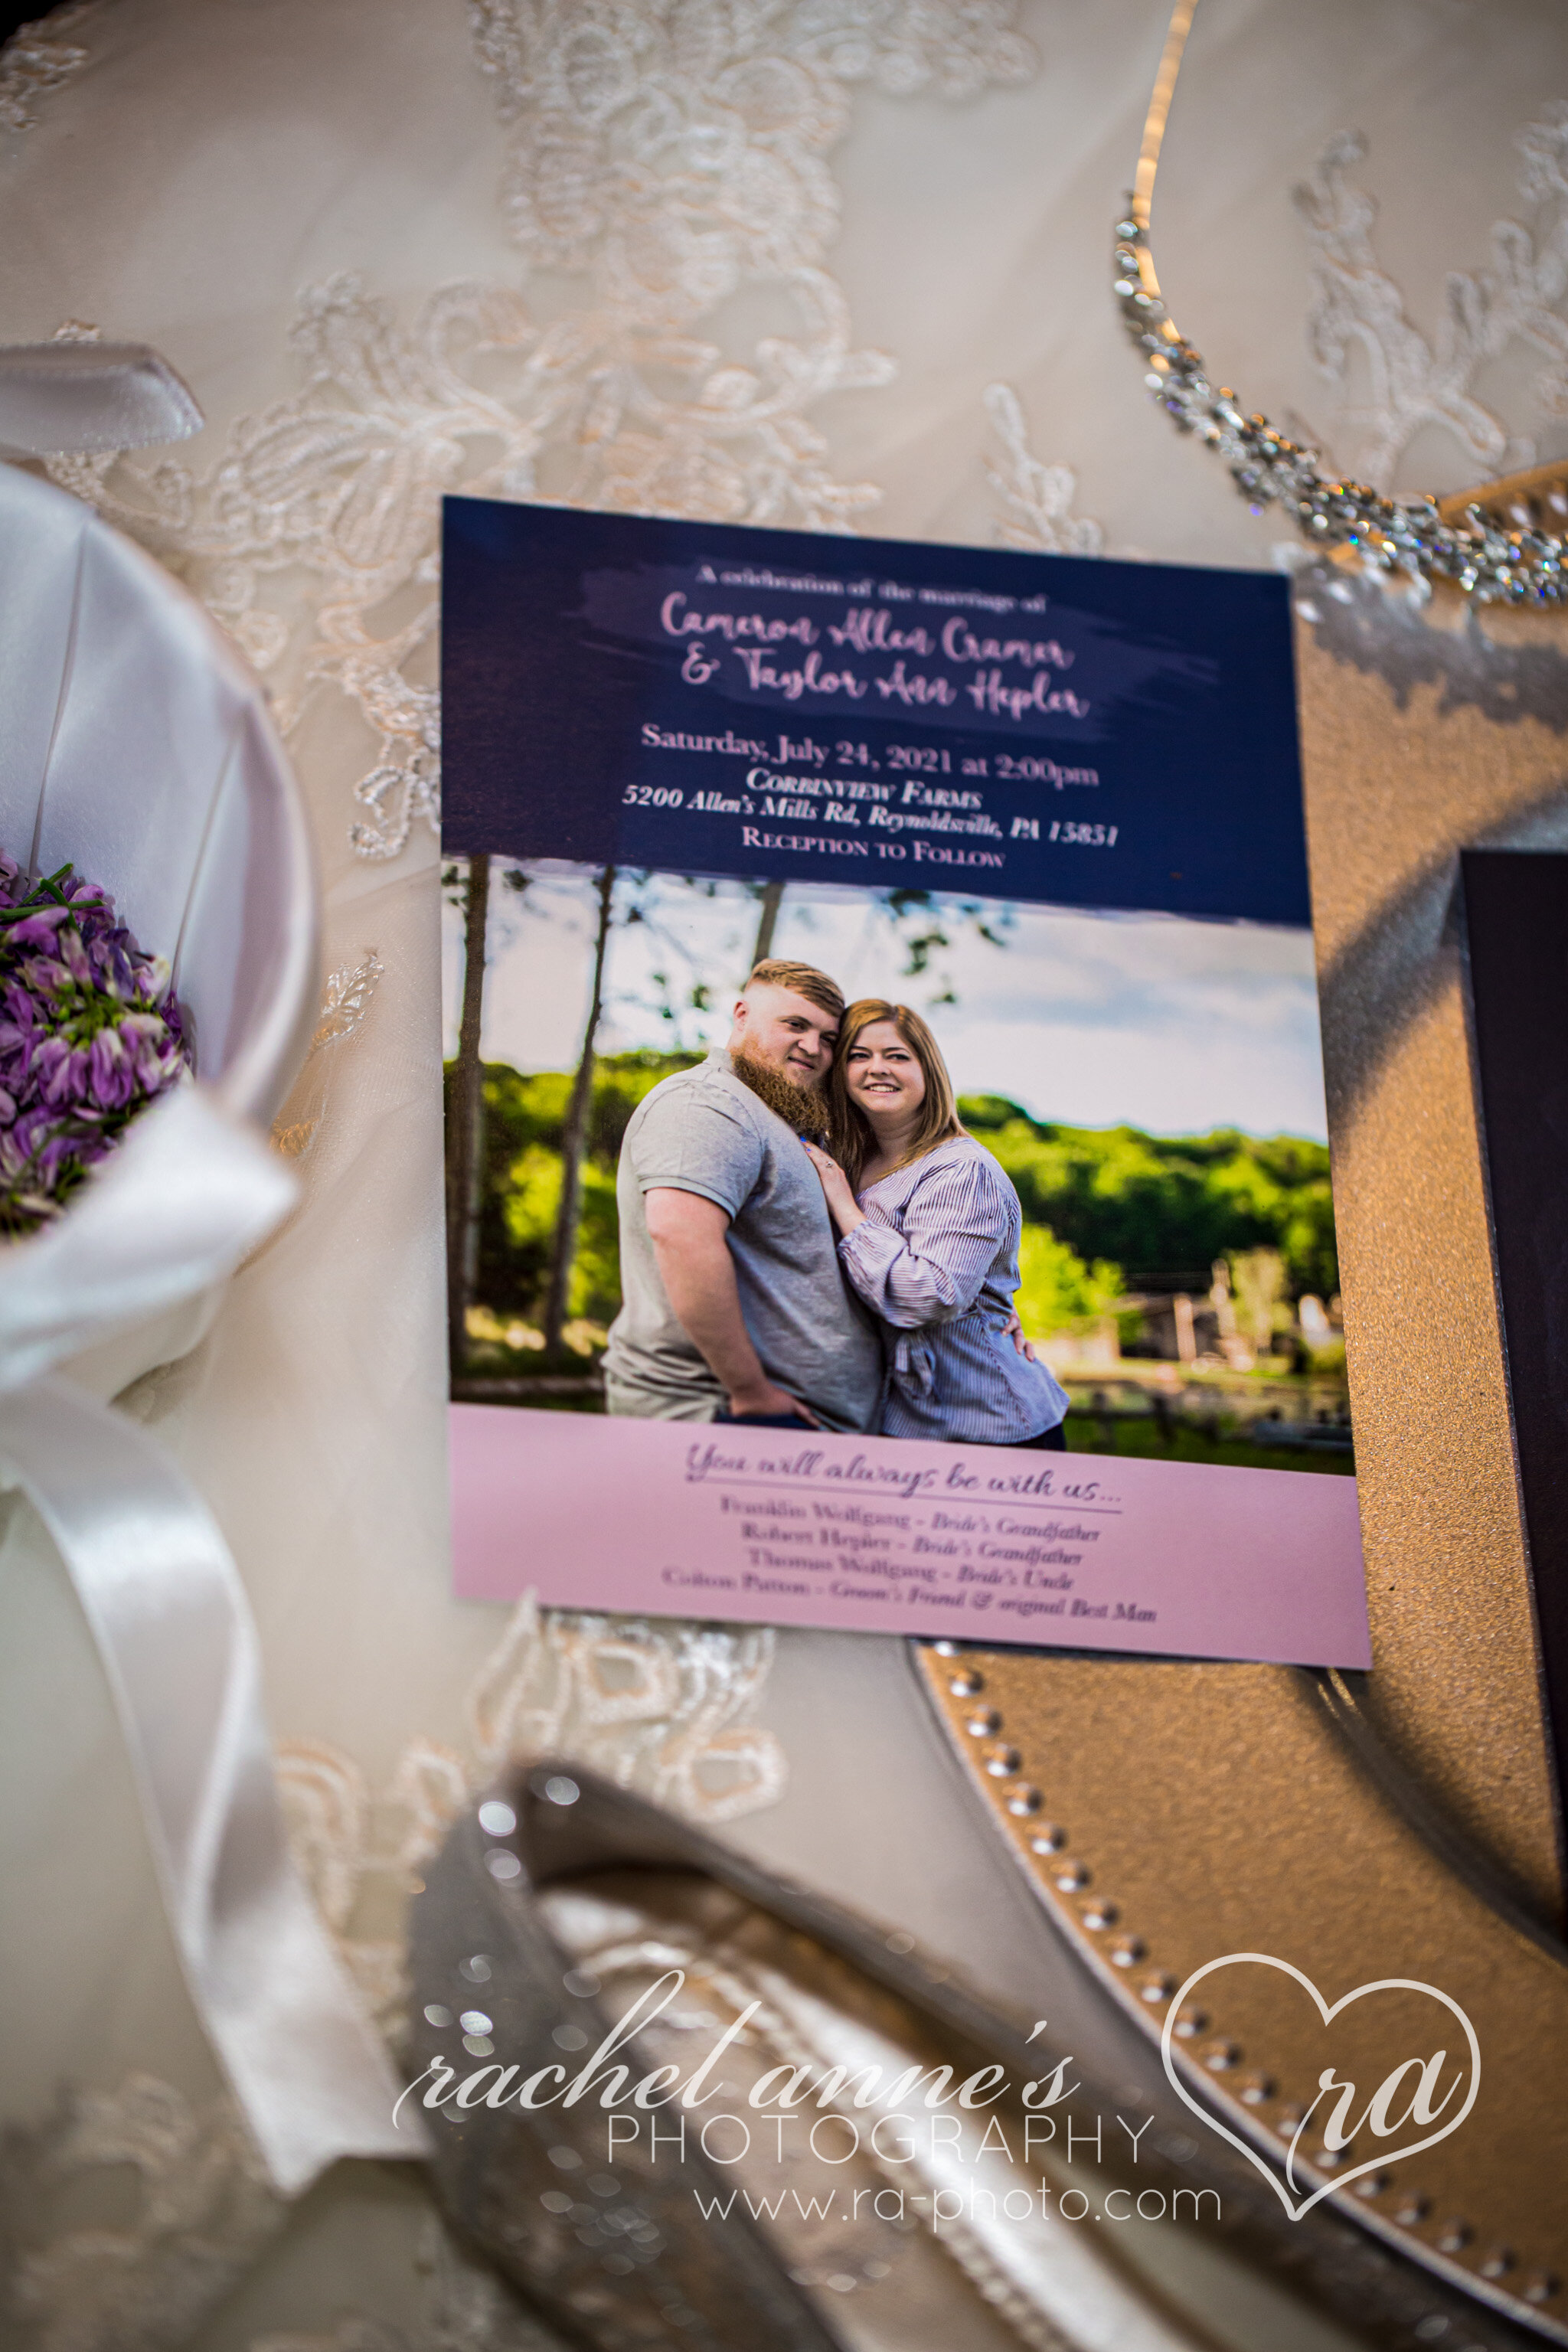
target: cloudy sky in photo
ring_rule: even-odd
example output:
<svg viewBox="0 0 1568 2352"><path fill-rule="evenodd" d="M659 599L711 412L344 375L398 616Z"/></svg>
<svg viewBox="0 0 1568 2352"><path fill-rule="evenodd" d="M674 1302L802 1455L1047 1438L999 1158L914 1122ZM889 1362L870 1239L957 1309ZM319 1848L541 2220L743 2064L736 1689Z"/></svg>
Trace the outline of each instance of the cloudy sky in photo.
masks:
<svg viewBox="0 0 1568 2352"><path fill-rule="evenodd" d="M941 1041L959 1091L1006 1094L1038 1118L1095 1128L1127 1122L1163 1135L1232 1126L1255 1135L1326 1136L1322 1075L1310 938L1303 932L1161 917L1099 915L984 901L983 919L1006 943L991 945L952 898L895 928L865 891L791 884L785 892L772 951L820 965L851 997L874 993L910 1003L927 1014ZM616 924L610 949L601 1051L720 1044L755 939L758 904L742 883L692 884L660 876L637 894L644 920ZM482 1053L527 1072L574 1066L587 1009L595 906L593 877L570 868L538 869L521 897L502 887L496 862ZM447 1052L455 1048L461 927L449 909L446 939ZM924 977L907 977L905 938L933 920L948 936ZM661 1000L682 1007L699 980L712 992L713 1011L662 1019ZM617 916L630 908L634 885L617 885ZM956 1003L931 1003L950 988Z"/></svg>

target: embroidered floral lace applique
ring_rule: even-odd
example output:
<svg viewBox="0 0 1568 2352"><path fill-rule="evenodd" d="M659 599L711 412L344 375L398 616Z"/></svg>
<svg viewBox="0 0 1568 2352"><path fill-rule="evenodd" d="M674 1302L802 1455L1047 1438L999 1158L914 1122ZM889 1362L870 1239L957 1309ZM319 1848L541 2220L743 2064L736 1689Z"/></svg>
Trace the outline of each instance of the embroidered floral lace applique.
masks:
<svg viewBox="0 0 1568 2352"><path fill-rule="evenodd" d="M298 1162L310 1150L328 1111L329 1073L338 1058L327 1050L354 1037L363 1022L385 970L374 949L367 950L356 965L336 968L327 978L318 1024L308 1046L304 1065L271 1130L271 1141L281 1153Z"/></svg>
<svg viewBox="0 0 1568 2352"><path fill-rule="evenodd" d="M438 830L438 712L432 658L438 604L438 502L447 491L843 531L880 495L871 483L839 481L810 411L826 394L886 384L894 361L854 347L845 292L823 264L840 209L825 155L846 126L853 84L961 98L1033 71L1033 53L1012 27L1015 0L772 0L738 7L695 0L549 0L537 9L483 0L474 12L476 50L510 132L503 205L526 264L578 277L581 299L547 320L508 286L454 284L437 290L407 326L348 275L307 291L292 331L301 389L238 425L208 471L109 456L50 460L52 478L92 502L185 579L273 683L284 733L294 738L317 691L335 688L357 709L372 753L354 784L353 849L369 860L396 857L417 827ZM724 314L740 294L775 314L760 335Z"/></svg>
<svg viewBox="0 0 1568 2352"><path fill-rule="evenodd" d="M716 1825L772 1804L784 1792L788 1767L773 1734L744 1720L765 1685L775 1644L772 1630L539 1611L531 1596L520 1604L468 1695L471 1745L467 1756L420 1735L407 1744L385 1786L374 1796L353 1759L324 1741L284 1740L278 1750L280 1784L296 1861L383 2031L396 2038L404 1999L402 1914L420 1864L438 1843L459 1808L510 1759L547 1752L565 1754L704 1825Z"/></svg>
<svg viewBox="0 0 1568 2352"><path fill-rule="evenodd" d="M206 2311L236 2283L282 2226L289 2208L272 2191L237 2114L226 2099L198 2111L171 2084L136 2072L110 2092L74 2091L43 2126L8 2133L2 2158L8 2242L3 2283L6 2342L34 2352L159 2352L184 2343ZM123 2195L112 2193L128 2173L134 2186L132 2211L125 2216Z"/></svg>
<svg viewBox="0 0 1568 2352"><path fill-rule="evenodd" d="M1518 134L1521 196L1536 211L1534 230L1509 218L1493 225L1490 262L1479 271L1448 274L1442 322L1431 342L1410 322L1399 288L1380 269L1372 239L1377 204L1351 176L1368 151L1362 133L1342 132L1324 148L1310 182L1293 198L1318 256L1315 303L1308 323L1309 348L1325 380L1343 389L1349 383L1352 354L1359 349L1369 374L1368 396L1341 409L1341 423L1354 436L1340 458L1347 472L1386 492L1393 488L1403 454L1425 425L1437 425L1455 437L1479 475L1520 471L1535 463L1535 440L1510 430L1478 396L1474 386L1482 368L1518 342L1545 356L1533 393L1546 420L1568 417L1568 322L1560 307L1568 289L1568 103L1559 101Z"/></svg>
<svg viewBox="0 0 1568 2352"><path fill-rule="evenodd" d="M22 131L37 126L36 102L68 83L89 61L89 51L64 37L76 32L100 13L103 0L79 0L77 5L57 8L43 21L25 23L0 47L0 130Z"/></svg>
<svg viewBox="0 0 1568 2352"><path fill-rule="evenodd" d="M7 2242L0 2266L0 2328L14 2352L178 2352L286 2226L291 2208L272 2192L232 2105L224 2098L198 2109L165 2081L137 2072L110 2093L73 2092L43 2126L8 2134L0 2162ZM415 2306L392 2326L331 2300L334 2319L322 2333L270 2333L252 2339L247 2352L563 2352L557 2336L522 2309L494 2274L462 2253L433 2210L417 2220ZM133 2183L132 2210L125 2211L126 2174Z"/></svg>
<svg viewBox="0 0 1568 2352"><path fill-rule="evenodd" d="M1031 453L1026 419L1016 391L1002 382L987 386L984 398L992 425L996 455L984 457L984 469L993 492L997 542L1031 551L1092 556L1103 553L1104 533L1099 522L1072 513L1078 477L1067 464L1045 465Z"/></svg>

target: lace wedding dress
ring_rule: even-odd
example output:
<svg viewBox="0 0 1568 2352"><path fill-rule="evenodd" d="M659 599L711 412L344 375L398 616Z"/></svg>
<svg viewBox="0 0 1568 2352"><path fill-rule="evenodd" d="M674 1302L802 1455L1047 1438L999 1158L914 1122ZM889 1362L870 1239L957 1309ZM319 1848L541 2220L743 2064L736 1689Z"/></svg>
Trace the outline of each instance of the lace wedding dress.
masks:
<svg viewBox="0 0 1568 2352"><path fill-rule="evenodd" d="M406 1890L464 1796L519 1747L572 1752L931 1944L1016 1999L1070 2000L1020 1895L988 1869L890 1643L456 1605L447 1592L437 1003L437 514L445 490L810 529L1263 565L1271 536L1148 411L1104 285L1106 255L1164 23L1134 0L86 0L0 52L0 313L13 340L94 332L154 343L196 391L209 426L179 453L55 461L49 471L160 556L205 600L268 682L313 812L326 893L329 975L316 1041L277 1136L305 1180L305 1205L240 1276L213 1338L123 1401L176 1452L220 1518L251 1593L300 1860L371 2008L395 2030ZM529 2352L551 2340L445 2237L413 2169L342 2168L291 2214L268 2193L184 2002L99 1668L42 1533L15 1504L4 1528L5 1934L10 2307L36 2352ZM1531 458L1568 412L1568 65L1552 6L1429 0L1394 12L1241 0L1195 38L1162 180L1162 260L1176 310L1243 383L1371 480L1449 485ZM1246 2340L1245 2290L1211 2284L1212 2309ZM1433 178L1434 118L1470 169ZM1383 192L1401 289L1374 238L1373 184Z"/></svg>

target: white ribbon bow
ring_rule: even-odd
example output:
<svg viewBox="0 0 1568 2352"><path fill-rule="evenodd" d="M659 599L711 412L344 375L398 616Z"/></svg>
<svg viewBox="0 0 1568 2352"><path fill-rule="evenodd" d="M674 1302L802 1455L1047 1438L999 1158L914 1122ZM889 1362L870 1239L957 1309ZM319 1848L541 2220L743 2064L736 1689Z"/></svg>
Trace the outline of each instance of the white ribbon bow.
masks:
<svg viewBox="0 0 1568 2352"><path fill-rule="evenodd" d="M426 2152L423 2132L394 2124L398 2083L289 1858L262 1705L258 1640L237 1567L210 1513L163 1449L134 1423L47 1371L52 1367L225 1279L293 1203L296 1182L279 1160L205 1087L189 1085L139 1117L118 1151L54 1227L0 1254L0 1483L26 1492L63 1558L98 1644L126 1739L167 1908L193 2000L279 2193L296 2195L338 2156L416 2156Z"/></svg>

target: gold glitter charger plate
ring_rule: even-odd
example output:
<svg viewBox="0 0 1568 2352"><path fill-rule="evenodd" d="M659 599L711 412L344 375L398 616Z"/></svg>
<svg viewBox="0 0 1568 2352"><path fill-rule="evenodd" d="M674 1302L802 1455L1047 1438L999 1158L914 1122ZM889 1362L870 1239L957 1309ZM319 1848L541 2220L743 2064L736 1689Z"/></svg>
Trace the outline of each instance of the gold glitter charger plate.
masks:
<svg viewBox="0 0 1568 2352"><path fill-rule="evenodd" d="M1468 1038L1457 864L1463 846L1568 848L1568 659L1560 622L1426 607L1322 563L1298 575L1300 717L1342 1280L1374 1664L1370 1675L1322 1675L1272 1666L925 1647L921 1672L953 1748L1068 1943L1106 1990L1157 2039L1185 1978L1222 1955L1253 1951L1292 1962L1331 2003L1374 1979L1407 1978L1441 1988L1472 2020L1482 2059L1474 2110L1442 2144L1330 2189L1336 2208L1512 2318L1568 2343L1568 1980L1559 1842ZM1336 2019L1331 2052L1311 2000L1273 1971L1233 1969L1198 1990L1173 2028L1177 2071L1235 2134L1282 2157L1330 2059L1371 2089L1393 2063L1371 2000ZM1313 2189L1380 2152L1371 2137L1334 2158L1308 2130Z"/></svg>

